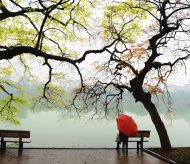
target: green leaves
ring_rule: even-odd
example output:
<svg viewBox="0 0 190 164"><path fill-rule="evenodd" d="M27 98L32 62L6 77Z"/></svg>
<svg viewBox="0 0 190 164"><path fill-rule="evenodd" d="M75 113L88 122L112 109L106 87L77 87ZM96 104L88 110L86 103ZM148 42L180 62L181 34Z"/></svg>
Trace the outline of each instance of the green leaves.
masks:
<svg viewBox="0 0 190 164"><path fill-rule="evenodd" d="M44 107L48 109L51 108L51 109L55 109L64 107L68 102L67 92L59 85L52 84L48 84L46 90L44 90L44 87L40 86L38 88L38 94L35 94L37 95L31 97L31 101L32 101L34 105L33 104L32 108L36 108Z"/></svg>
<svg viewBox="0 0 190 164"><path fill-rule="evenodd" d="M12 96L14 95L6 96L7 95L3 96L6 98L1 98L0 101L0 114L1 112L0 122L9 121L10 121L11 123L20 124L20 121L18 119L18 115L20 112L20 111L19 107L22 106L27 105L27 103L23 95L17 96ZM2 92L1 90L0 92Z"/></svg>
<svg viewBox="0 0 190 164"><path fill-rule="evenodd" d="M105 46L118 37L124 42L133 42L140 36L141 30L141 21L147 18L145 11L139 9L139 5L143 5L146 11L152 9L145 3L140 4L133 0L128 0L122 3L114 2L112 4L108 1L90 0L62 1L58 0L50 1L31 1L17 0L15 1L3 1L1 13L0 22L0 51L5 56L10 55L10 51L16 47L25 47L24 52L11 51L14 54L9 61L0 60L0 84L2 87L0 91L3 95L1 98L1 108L0 115L2 115L1 121L8 120L12 122L17 120L16 116L19 112L19 106L27 105L25 101L26 99L21 86L18 82L19 78L36 81L37 77L40 82L44 84L39 87L39 95L34 96L33 102L40 103L52 108L56 108L66 104L68 97L65 90L60 86L67 77L68 72L76 68L78 72L81 70L77 64L77 59L83 55L86 49L97 49L100 44ZM16 80L11 81L4 77L16 78ZM65 60L68 64L64 63ZM91 53L89 50L87 53ZM36 68L40 68L38 71Z"/></svg>
<svg viewBox="0 0 190 164"><path fill-rule="evenodd" d="M133 42L134 41L140 36L141 28L141 21L147 19L147 13L146 11L139 8L139 3L138 3L133 0L128 0L124 2L112 5L109 5L105 7L104 17L102 23L103 28L104 26L104 34L101 36L105 39L111 37L120 37L125 40ZM148 4L144 3L141 4L146 10L151 10L151 8Z"/></svg>

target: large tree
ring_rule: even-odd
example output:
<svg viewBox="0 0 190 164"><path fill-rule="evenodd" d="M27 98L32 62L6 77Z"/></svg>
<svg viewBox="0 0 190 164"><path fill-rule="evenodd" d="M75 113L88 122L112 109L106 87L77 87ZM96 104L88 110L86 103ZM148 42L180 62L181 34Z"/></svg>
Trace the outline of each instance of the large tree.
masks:
<svg viewBox="0 0 190 164"><path fill-rule="evenodd" d="M34 103L41 103L45 104L49 107L66 106L64 101L65 92L62 87L63 79L67 79L67 73L76 70L80 79L80 86L74 100L78 99L83 100L83 104L86 108L90 106L94 108L96 113L102 107L106 116L109 112L109 106L114 105L116 114L119 110L119 104L124 100L124 93L128 92L132 94L136 102L141 102L149 113L159 135L162 149L166 151L171 151L171 146L170 141L165 127L160 117L154 102L154 97L158 97L158 93L162 93L162 97L165 103L170 105L170 96L168 95L167 82L171 74L175 73L178 67L185 66L185 62L189 57L189 11L190 5L188 1L182 0L161 0L113 1L109 0L105 1L89 0L32 0L26 1L18 0L0 0L0 60L1 58L0 84L1 92L4 93L1 99L1 119L6 120L15 121L15 114L18 110L13 103L24 103L19 84L4 76L13 73L23 77L29 77L28 80L35 81L34 76L36 72L32 72L32 68L42 65L46 68L46 76L41 75L39 81L43 81L44 84L38 97ZM92 78L87 74L83 75L83 69L79 68L81 62L88 60L93 54L101 54L101 61L94 62L95 70L91 74L95 73ZM79 104L73 103L73 106L79 111L84 108Z"/></svg>
<svg viewBox="0 0 190 164"><path fill-rule="evenodd" d="M164 151L171 151L171 144L164 124L160 116L156 105L158 99L165 104L169 112L171 109L172 103L168 88L168 84L169 78L172 74L176 73L178 69L182 67L186 70L185 60L186 61L190 58L189 49L190 44L189 39L189 32L190 28L189 23L189 18L190 2L182 0L160 0L156 1L150 0L139 0L134 3L128 1L115 3L107 7L107 11L105 14L104 26L106 35L106 42L111 43L115 42L112 47L105 47L106 52L105 52L104 56L108 55L110 57L102 62L96 62L95 65L97 69L92 82L81 91L79 91L81 97L86 104L92 103L97 112L97 102L100 101L99 105L102 104L106 114L108 114L111 107L115 106L119 113L119 105L124 98L126 92L131 93L136 102L141 102L148 112L157 131L160 139L161 146ZM141 21L141 28L137 35L132 31L129 25L130 20L131 21L139 26L137 17L145 12L149 13L146 21ZM127 19L124 15L131 11L131 18ZM131 27L135 30L135 25ZM133 13L137 13L134 17Z"/></svg>

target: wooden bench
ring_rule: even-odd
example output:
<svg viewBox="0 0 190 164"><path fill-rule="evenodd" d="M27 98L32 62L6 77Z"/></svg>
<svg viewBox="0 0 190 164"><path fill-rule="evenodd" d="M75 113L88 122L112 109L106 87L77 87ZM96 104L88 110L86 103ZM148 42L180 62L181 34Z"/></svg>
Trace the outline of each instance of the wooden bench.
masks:
<svg viewBox="0 0 190 164"><path fill-rule="evenodd" d="M144 130L139 130L136 135L132 136L129 137L120 132L119 133L116 138L117 145L116 149L120 149L120 146L119 146L122 142L122 150L124 150L126 146L126 152L128 152L128 143L131 142L136 142L137 144L137 151L138 153L140 148L141 152L143 152L143 143L145 142L149 142L146 140L144 140L144 137L147 137L147 139L150 135L150 131Z"/></svg>
<svg viewBox="0 0 190 164"><path fill-rule="evenodd" d="M6 148L6 143L8 142L12 142L16 143L15 142L19 144L19 149L17 150L21 153L23 149L23 143L30 143L31 141L30 139L29 141L30 135L30 131L14 130L0 130L1 148L1 152L5 152Z"/></svg>

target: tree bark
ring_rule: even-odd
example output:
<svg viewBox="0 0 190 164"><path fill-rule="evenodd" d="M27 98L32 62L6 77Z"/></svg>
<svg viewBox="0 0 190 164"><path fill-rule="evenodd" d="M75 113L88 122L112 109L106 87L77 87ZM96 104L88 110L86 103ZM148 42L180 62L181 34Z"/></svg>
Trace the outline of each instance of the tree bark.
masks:
<svg viewBox="0 0 190 164"><path fill-rule="evenodd" d="M159 114L155 106L150 100L150 102L146 101L148 102L144 102L143 104L149 113L153 123L157 131L158 135L160 139L160 141L161 147L163 151L171 151L171 145L167 131L165 126L162 120L161 119Z"/></svg>
<svg viewBox="0 0 190 164"><path fill-rule="evenodd" d="M172 148L171 145L169 137L165 126L162 120L161 119L159 114L155 105L151 100L151 97L146 95L150 95L149 93L145 93L145 92L141 90L141 92L136 93L140 99L139 101L141 102L149 113L152 121L156 129L160 140L161 148L164 151L170 152Z"/></svg>

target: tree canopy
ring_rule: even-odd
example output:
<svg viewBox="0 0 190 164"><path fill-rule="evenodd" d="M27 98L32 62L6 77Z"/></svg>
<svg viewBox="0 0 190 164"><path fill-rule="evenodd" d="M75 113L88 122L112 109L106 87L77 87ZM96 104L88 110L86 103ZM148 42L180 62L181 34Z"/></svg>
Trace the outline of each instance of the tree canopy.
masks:
<svg viewBox="0 0 190 164"><path fill-rule="evenodd" d="M116 1L108 0L104 1L98 0L31 0L27 1L21 0L0 0L0 58L1 62L0 77L0 87L3 94L0 102L1 108L1 120L6 120L15 121L18 110L14 103L19 104L25 104L25 100L24 93L18 79L20 77L29 81L42 81L43 85L39 86L39 95L33 97L33 104L42 104L52 108L64 105L66 109L70 110L71 106L80 112L89 107L94 110L95 114L103 112L107 117L111 108L115 108L116 115L122 111L120 106L126 93L132 95L136 102L142 103L147 111L148 111L158 133L163 150L167 151L171 150L171 146L167 132L158 112L155 100L160 99L170 111L171 105L171 98L168 89L168 82L171 75L175 73L182 66L186 69L185 63L189 58L190 45L189 34L190 2L183 0L120 0ZM74 89L76 94L70 107L66 102L66 92L64 85L69 76L77 76L79 80L78 87ZM81 64L93 60L93 71L86 74L84 74ZM4 77L13 74L17 81ZM43 74L39 74L40 70L34 71L39 65ZM83 101L82 105L77 104L78 100ZM98 59L92 58L93 54L97 55Z"/></svg>
<svg viewBox="0 0 190 164"><path fill-rule="evenodd" d="M35 104L43 103L50 107L55 107L60 106L62 101L60 101L66 94L62 86L56 84L63 83L62 79L65 79L66 73L69 69L68 68L67 63L75 67L82 79L78 66L75 64L83 61L80 58L78 45L83 45L85 37L82 35L89 35L87 27L89 27L91 13L88 9L94 4L84 1L38 1L0 1L0 31L1 43L0 47L1 71L1 78L0 82L1 90L5 94L1 100L1 120L9 120L13 122L18 123L16 119L16 115L19 111L17 107L12 105L15 101L17 105L21 102L24 106L24 93L21 93L21 88L17 82L24 79L31 81L41 80L44 84L38 87L39 91L39 96L32 97ZM12 73L15 79L16 75L16 84L12 79L4 80L5 76L10 76ZM39 74L40 70L35 71L35 66L39 69L38 65L43 66L41 74ZM18 92L12 95L12 89ZM45 76L41 76L42 72L47 74ZM34 75L38 73L38 78ZM19 80L18 77L22 77Z"/></svg>

